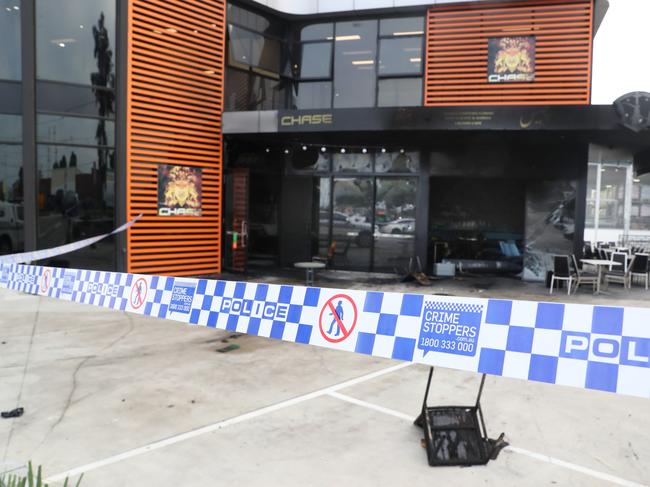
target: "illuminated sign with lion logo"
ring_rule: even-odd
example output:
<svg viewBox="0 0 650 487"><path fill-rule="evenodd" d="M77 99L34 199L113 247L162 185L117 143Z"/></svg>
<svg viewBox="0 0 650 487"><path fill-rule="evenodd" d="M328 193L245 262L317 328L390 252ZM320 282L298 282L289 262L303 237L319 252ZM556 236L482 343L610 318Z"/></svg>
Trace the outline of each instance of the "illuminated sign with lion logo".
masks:
<svg viewBox="0 0 650 487"><path fill-rule="evenodd" d="M534 81L535 75L535 37L530 36L528 37L506 37L492 38L488 39L488 82L493 83L516 82L529 82Z"/></svg>
<svg viewBox="0 0 650 487"><path fill-rule="evenodd" d="M174 165L160 165L158 168L158 216L201 216L201 199L202 173L200 168Z"/></svg>

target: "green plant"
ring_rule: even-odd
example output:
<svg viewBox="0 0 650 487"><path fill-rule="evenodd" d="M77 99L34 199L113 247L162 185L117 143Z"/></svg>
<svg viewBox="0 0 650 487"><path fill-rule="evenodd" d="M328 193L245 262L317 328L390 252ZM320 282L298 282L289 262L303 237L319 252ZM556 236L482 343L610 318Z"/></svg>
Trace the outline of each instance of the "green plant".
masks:
<svg viewBox="0 0 650 487"><path fill-rule="evenodd" d="M40 465L38 468L35 477L34 474L33 467L31 462L29 462L27 476L18 476L14 475L4 476L0 476L0 487L48 487L48 484L45 484L42 479L42 470ZM79 486L83 477L83 473L76 482L75 487L79 487ZM69 480L67 477L64 482L63 487L69 487Z"/></svg>

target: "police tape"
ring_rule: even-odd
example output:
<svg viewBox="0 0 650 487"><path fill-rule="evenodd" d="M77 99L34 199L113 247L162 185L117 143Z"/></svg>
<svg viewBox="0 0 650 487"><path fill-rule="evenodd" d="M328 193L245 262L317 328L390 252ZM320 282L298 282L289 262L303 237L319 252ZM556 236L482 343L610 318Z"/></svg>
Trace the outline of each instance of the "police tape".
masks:
<svg viewBox="0 0 650 487"><path fill-rule="evenodd" d="M4 255L0 255L0 263L9 264L18 264L36 261L54 257L72 252L87 247L104 239L111 235L117 234L129 228L144 215L140 214L132 220L115 229L111 232L81 240L76 242L42 250Z"/></svg>
<svg viewBox="0 0 650 487"><path fill-rule="evenodd" d="M0 264L0 287L28 293L241 333L369 355L487 374L650 398L650 308L642 308L470 298L373 291L350 290L144 275L11 264Z"/></svg>

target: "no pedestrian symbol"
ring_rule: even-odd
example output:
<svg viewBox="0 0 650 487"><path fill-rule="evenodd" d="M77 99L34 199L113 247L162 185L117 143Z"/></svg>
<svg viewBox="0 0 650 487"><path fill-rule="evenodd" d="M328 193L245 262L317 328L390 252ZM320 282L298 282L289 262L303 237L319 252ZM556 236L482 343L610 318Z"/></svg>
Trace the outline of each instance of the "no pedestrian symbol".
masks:
<svg viewBox="0 0 650 487"><path fill-rule="evenodd" d="M350 296L343 294L339 294L332 297L326 302L321 311L319 319L319 329L324 339L332 343L338 343L348 338L352 333L357 321L358 314L356 305L354 301Z"/></svg>
<svg viewBox="0 0 650 487"><path fill-rule="evenodd" d="M131 290L130 299L130 304L133 309L137 309L141 307L145 302L148 290L148 286L146 280L143 278L139 278L132 286Z"/></svg>
<svg viewBox="0 0 650 487"><path fill-rule="evenodd" d="M40 292L44 294L48 292L51 282L51 270L46 268L43 272L41 279L40 288Z"/></svg>

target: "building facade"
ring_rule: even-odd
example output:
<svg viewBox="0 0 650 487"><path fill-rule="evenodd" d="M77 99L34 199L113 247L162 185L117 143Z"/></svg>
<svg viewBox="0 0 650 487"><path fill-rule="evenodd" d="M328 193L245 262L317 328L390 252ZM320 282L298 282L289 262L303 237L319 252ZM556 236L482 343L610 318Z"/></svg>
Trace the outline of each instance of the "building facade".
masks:
<svg viewBox="0 0 650 487"><path fill-rule="evenodd" d="M417 260L427 269L445 257L467 270L501 272L533 279L543 278L553 253L581 252L583 240L611 240L625 234L650 232L650 178L646 178L643 161L650 144L647 130L631 131L615 107L590 105L592 40L605 4L588 0L539 0L452 2L383 0L239 1L204 0L0 0L0 216L0 252L50 247L107 231L119 222L144 214L140 222L126 234L58 259L55 265L177 275L201 275L260 267L283 267L334 251L333 267L341 269L402 272Z"/></svg>

